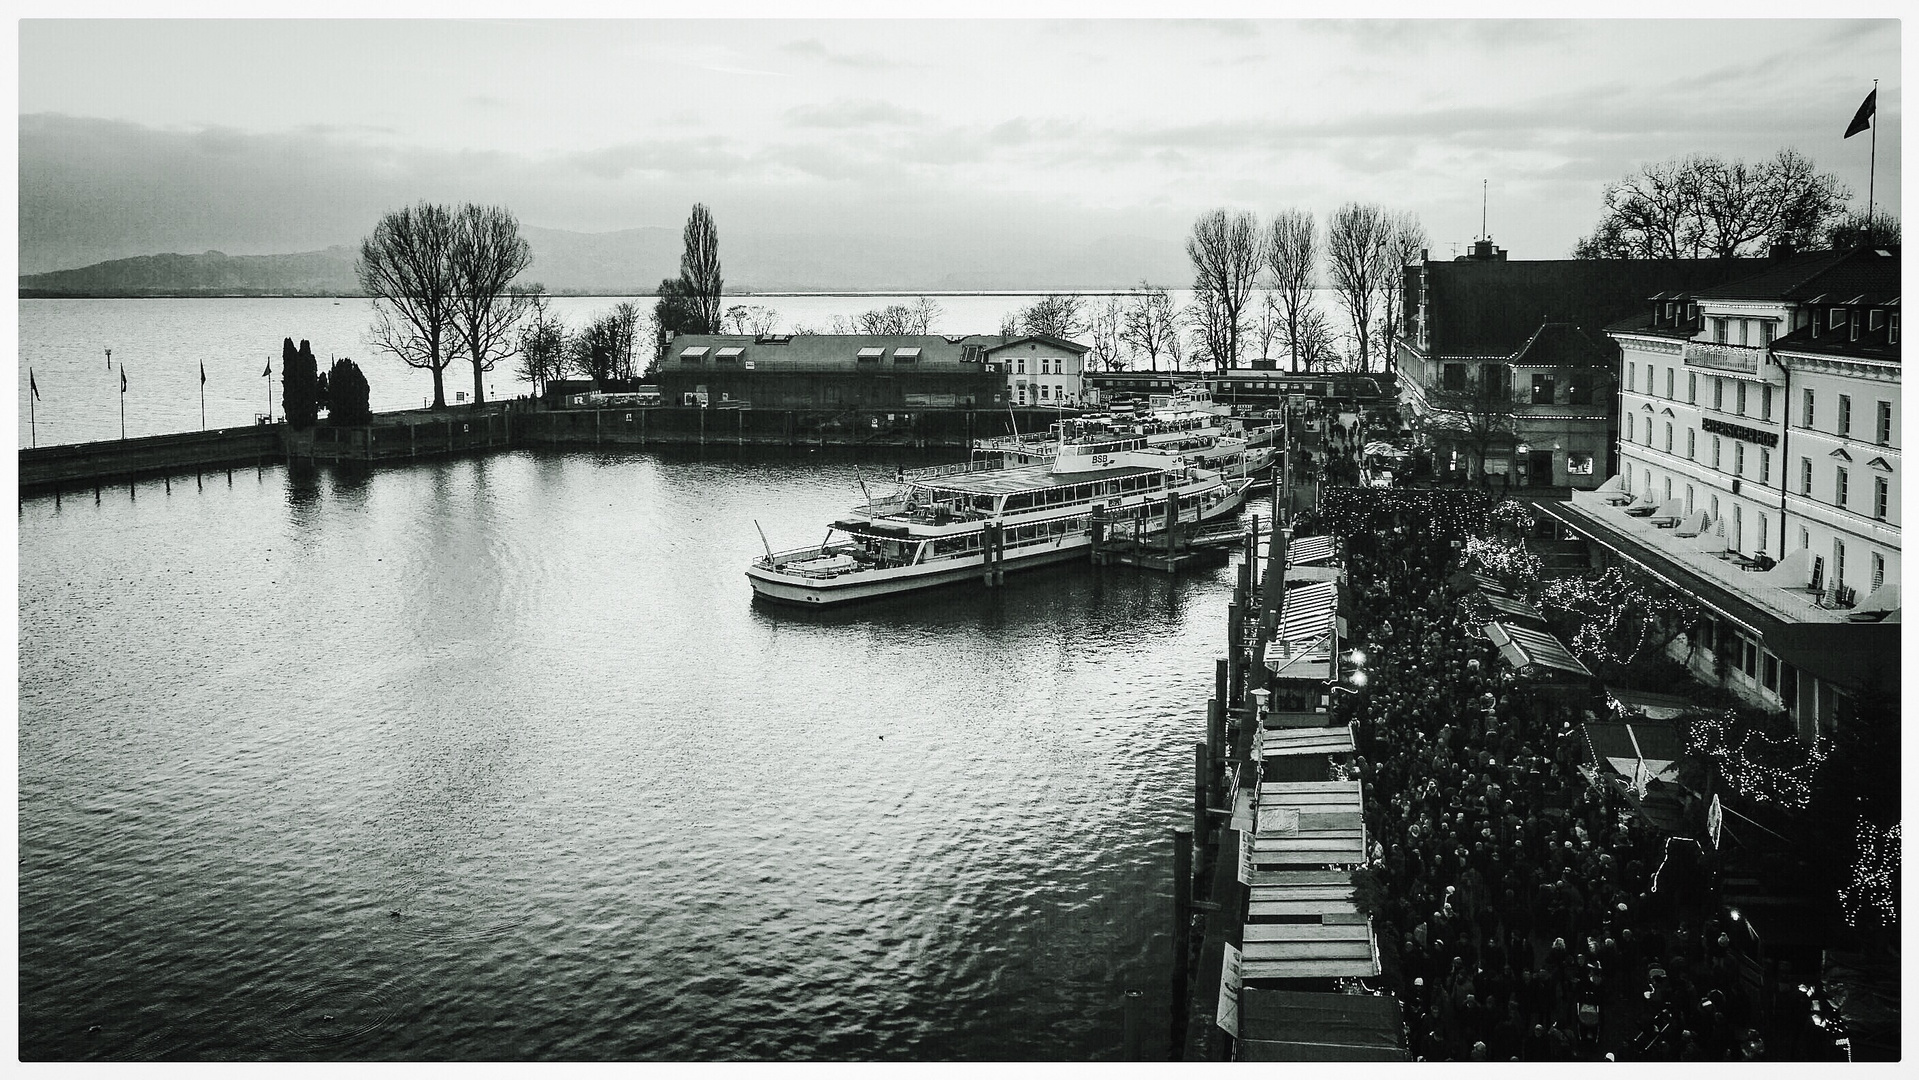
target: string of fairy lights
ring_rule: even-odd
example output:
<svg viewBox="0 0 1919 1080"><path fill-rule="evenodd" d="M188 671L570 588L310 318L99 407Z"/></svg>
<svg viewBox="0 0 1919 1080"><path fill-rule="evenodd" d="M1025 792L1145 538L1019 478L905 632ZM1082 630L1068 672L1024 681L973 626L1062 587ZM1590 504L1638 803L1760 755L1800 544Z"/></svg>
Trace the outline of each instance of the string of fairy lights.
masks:
<svg viewBox="0 0 1919 1080"><path fill-rule="evenodd" d="M1627 665L1638 659L1654 629L1661 625L1689 625L1699 616L1696 606L1661 589L1652 589L1624 574L1618 567L1610 567L1594 576L1550 580L1540 590L1541 608L1560 611L1578 620L1578 628L1569 646L1584 660Z"/></svg>
<svg viewBox="0 0 1919 1080"><path fill-rule="evenodd" d="M1848 925L1858 926L1868 914L1883 925L1896 922L1897 881L1900 859L1901 824L1897 823L1883 829L1861 817L1855 832L1855 857L1849 886L1840 890L1841 908Z"/></svg>
<svg viewBox="0 0 1919 1080"><path fill-rule="evenodd" d="M1526 549L1523 542L1503 537L1475 537L1467 538L1463 547L1464 562L1468 568L1479 569L1516 585L1529 592L1538 580L1543 568L1541 558Z"/></svg>
<svg viewBox="0 0 1919 1080"><path fill-rule="evenodd" d="M1813 780L1829 752L1823 741L1809 748L1792 736L1776 737L1763 733L1730 708L1720 715L1700 715L1684 726L1687 751L1713 760L1720 776L1737 795L1757 802L1795 810L1804 809L1810 801Z"/></svg>

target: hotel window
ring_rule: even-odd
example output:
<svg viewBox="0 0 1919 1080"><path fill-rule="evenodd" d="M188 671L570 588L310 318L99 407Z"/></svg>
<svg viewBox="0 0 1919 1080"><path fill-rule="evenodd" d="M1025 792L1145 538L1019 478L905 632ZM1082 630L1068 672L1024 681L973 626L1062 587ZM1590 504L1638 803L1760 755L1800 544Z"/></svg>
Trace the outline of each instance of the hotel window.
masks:
<svg viewBox="0 0 1919 1080"><path fill-rule="evenodd" d="M1834 574L1833 579L1834 586L1838 588L1844 588L1845 582L1845 546L1842 539L1835 537L1833 551Z"/></svg>
<svg viewBox="0 0 1919 1080"><path fill-rule="evenodd" d="M1686 309L1686 317L1688 322L1695 321L1699 318L1699 307L1697 303L1688 303Z"/></svg>
<svg viewBox="0 0 1919 1080"><path fill-rule="evenodd" d="M1772 385L1762 385L1761 412L1761 418L1768 421L1772 419L1773 410L1772 397Z"/></svg>
<svg viewBox="0 0 1919 1080"><path fill-rule="evenodd" d="M1762 553L1768 548L1768 526L1769 516L1761 512L1757 520L1757 536L1755 551Z"/></svg>
<svg viewBox="0 0 1919 1080"><path fill-rule="evenodd" d="M1735 442L1734 464L1733 469L1734 475L1743 476L1744 471L1745 445L1743 442Z"/></svg>
<svg viewBox="0 0 1919 1080"><path fill-rule="evenodd" d="M1748 385L1742 381L1736 385L1736 410L1739 416L1745 416L1747 412L1748 398Z"/></svg>
<svg viewBox="0 0 1919 1080"><path fill-rule="evenodd" d="M1828 326L1832 329L1837 329L1844 323L1846 314L1843 309L1835 307L1828 310Z"/></svg>
<svg viewBox="0 0 1919 1080"><path fill-rule="evenodd" d="M1690 428L1687 430L1686 453L1687 460L1692 460L1696 458L1696 431Z"/></svg>
<svg viewBox="0 0 1919 1080"><path fill-rule="evenodd" d="M1762 447L1760 451L1760 474L1759 479L1762 485L1769 484L1770 474L1770 450Z"/></svg>
<svg viewBox="0 0 1919 1080"><path fill-rule="evenodd" d="M1861 324L1861 317L1859 312L1854 311L1850 313L1848 324L1849 326L1849 340L1856 342L1860 336Z"/></svg>
<svg viewBox="0 0 1919 1080"><path fill-rule="evenodd" d="M1664 451L1671 454L1673 443L1673 424L1669 421L1664 424Z"/></svg>
<svg viewBox="0 0 1919 1080"><path fill-rule="evenodd" d="M1574 375L1569 378L1567 393L1568 404L1581 405L1587 405L1591 403L1591 388L1585 377L1578 375Z"/></svg>
<svg viewBox="0 0 1919 1080"><path fill-rule="evenodd" d="M1043 384L1039 388L1039 397L1042 401L1050 399L1050 386Z"/></svg>
<svg viewBox="0 0 1919 1080"><path fill-rule="evenodd" d="M1802 428L1813 428L1815 417L1815 394L1812 388L1808 387L1803 390L1802 409Z"/></svg>
<svg viewBox="0 0 1919 1080"><path fill-rule="evenodd" d="M1884 583L1885 563L1882 553L1875 551L1870 556L1871 575L1870 582L1870 590L1876 590Z"/></svg>
<svg viewBox="0 0 1919 1080"><path fill-rule="evenodd" d="M1633 391L1637 389L1637 367L1636 362L1629 362L1628 367L1628 376L1625 388L1629 391Z"/></svg>
<svg viewBox="0 0 1919 1080"><path fill-rule="evenodd" d="M1719 377L1713 377L1713 388L1712 409L1719 411L1724 411L1724 380Z"/></svg>
<svg viewBox="0 0 1919 1080"><path fill-rule="evenodd" d="M1693 485L1687 484L1685 487L1685 512L1690 515L1694 510L1694 505L1695 493Z"/></svg>
<svg viewBox="0 0 1919 1080"><path fill-rule="evenodd" d="M1632 442L1634 439L1634 428L1635 414L1628 412L1625 418L1625 442Z"/></svg>
<svg viewBox="0 0 1919 1080"><path fill-rule="evenodd" d="M1672 480L1668 475L1663 482L1664 497L1661 503L1670 503L1672 500Z"/></svg>
<svg viewBox="0 0 1919 1080"><path fill-rule="evenodd" d="M1688 403L1696 405L1698 398L1698 379L1696 373L1688 373Z"/></svg>
<svg viewBox="0 0 1919 1080"><path fill-rule="evenodd" d="M1886 520L1888 515L1889 501L1889 484L1886 478L1881 477L1874 480L1874 517L1879 520Z"/></svg>
<svg viewBox="0 0 1919 1080"><path fill-rule="evenodd" d="M1759 322L1760 330L1760 345L1769 347L1774 339L1775 325L1770 319Z"/></svg>
<svg viewBox="0 0 1919 1080"><path fill-rule="evenodd" d="M1674 390L1675 386L1675 369L1669 366L1666 370L1666 378L1665 397L1670 400L1675 398Z"/></svg>
<svg viewBox="0 0 1919 1080"><path fill-rule="evenodd" d="M1738 334L1738 344L1744 346L1749 344L1750 320L1740 319L1738 322L1739 329Z"/></svg>
<svg viewBox="0 0 1919 1080"><path fill-rule="evenodd" d="M1801 495L1810 496L1812 492L1812 485L1813 469L1811 459L1802 457L1801 484Z"/></svg>
<svg viewBox="0 0 1919 1080"><path fill-rule="evenodd" d="M1025 358L1021 357L1016 359L1016 374L1026 374L1026 363Z"/></svg>
<svg viewBox="0 0 1919 1080"><path fill-rule="evenodd" d="M1838 434L1842 437L1850 437L1851 415L1851 400L1850 395L1843 394L1839 396L1838 411Z"/></svg>
<svg viewBox="0 0 1919 1080"><path fill-rule="evenodd" d="M1720 520L1720 503L1718 494L1715 494L1711 497L1709 518L1717 524Z"/></svg>
<svg viewBox="0 0 1919 1080"><path fill-rule="evenodd" d="M1649 417L1644 429L1643 444L1648 447L1651 447L1653 440L1653 423L1651 418Z"/></svg>
<svg viewBox="0 0 1919 1080"><path fill-rule="evenodd" d="M1553 404L1555 386L1555 381L1553 375L1535 374L1532 379L1532 404Z"/></svg>
<svg viewBox="0 0 1919 1080"><path fill-rule="evenodd" d="M1722 469L1722 441L1720 436L1714 434L1712 444L1711 467L1716 470Z"/></svg>
<svg viewBox="0 0 1919 1080"><path fill-rule="evenodd" d="M1879 445L1889 445L1890 441L1892 418L1892 406L1890 401L1881 400L1877 402L1877 418L1876 441Z"/></svg>
<svg viewBox="0 0 1919 1080"><path fill-rule="evenodd" d="M1809 549L1810 545L1810 541L1809 530L1803 526L1799 529L1800 549Z"/></svg>
<svg viewBox="0 0 1919 1080"><path fill-rule="evenodd" d="M1884 323L1884 310L1875 308L1868 313L1868 323L1867 328L1869 332L1876 333L1881 329Z"/></svg>
<svg viewBox="0 0 1919 1080"><path fill-rule="evenodd" d="M1713 328L1713 340L1717 343L1728 343L1728 318L1714 318L1712 322Z"/></svg>
<svg viewBox="0 0 1919 1080"><path fill-rule="evenodd" d="M1591 475L1593 471L1593 454L1584 452L1569 452L1568 457L1567 472L1572 475Z"/></svg>
<svg viewBox="0 0 1919 1080"><path fill-rule="evenodd" d="M1888 344L1898 344L1899 334L1899 327L1900 317L1898 313L1890 313L1888 317Z"/></svg>
<svg viewBox="0 0 1919 1080"><path fill-rule="evenodd" d="M1849 481L1848 471L1844 466L1838 466L1835 471L1835 505L1842 508L1846 507L1848 501Z"/></svg>

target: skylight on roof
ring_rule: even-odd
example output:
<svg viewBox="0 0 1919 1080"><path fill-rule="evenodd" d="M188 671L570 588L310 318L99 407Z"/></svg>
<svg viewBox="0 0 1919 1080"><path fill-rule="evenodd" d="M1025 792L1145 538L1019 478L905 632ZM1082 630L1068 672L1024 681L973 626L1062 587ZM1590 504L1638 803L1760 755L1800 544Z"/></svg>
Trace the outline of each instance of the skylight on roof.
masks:
<svg viewBox="0 0 1919 1080"><path fill-rule="evenodd" d="M907 361L916 360L920 357L921 349L917 347L903 347L894 349L894 357L896 361L904 360Z"/></svg>
<svg viewBox="0 0 1919 1080"><path fill-rule="evenodd" d="M878 360L882 358L885 352L884 348L876 347L867 347L858 350L857 358L861 360Z"/></svg>
<svg viewBox="0 0 1919 1080"><path fill-rule="evenodd" d="M717 350L714 358L724 360L737 359L743 354L744 350L742 347L725 347Z"/></svg>
<svg viewBox="0 0 1919 1080"><path fill-rule="evenodd" d="M693 361L697 361L703 358L709 351L707 347L701 346L696 346L683 349L680 354L682 360Z"/></svg>

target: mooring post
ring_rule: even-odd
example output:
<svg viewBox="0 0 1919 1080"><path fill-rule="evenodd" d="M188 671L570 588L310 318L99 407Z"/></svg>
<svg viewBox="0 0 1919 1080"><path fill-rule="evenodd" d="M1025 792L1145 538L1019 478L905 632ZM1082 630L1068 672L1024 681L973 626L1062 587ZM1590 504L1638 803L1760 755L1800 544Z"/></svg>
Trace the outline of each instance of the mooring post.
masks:
<svg viewBox="0 0 1919 1080"><path fill-rule="evenodd" d="M1173 831L1174 858L1173 895L1173 961L1169 1060L1179 1060L1183 1055L1188 1020L1190 969L1193 862L1194 835L1190 829L1176 827Z"/></svg>
<svg viewBox="0 0 1919 1080"><path fill-rule="evenodd" d="M1123 1045L1122 1049L1123 1059L1127 1061L1138 1061L1142 1059L1141 1038L1142 1011L1144 1006L1143 993L1137 990L1129 989L1124 992L1122 1026Z"/></svg>
<svg viewBox="0 0 1919 1080"><path fill-rule="evenodd" d="M1223 701L1219 699L1209 699L1207 703L1207 743L1212 760L1217 763L1223 755L1225 744L1225 714Z"/></svg>
<svg viewBox="0 0 1919 1080"><path fill-rule="evenodd" d="M1194 820L1193 824L1195 843L1203 845L1207 842L1210 779L1208 773L1208 756L1205 742L1194 742Z"/></svg>
<svg viewBox="0 0 1919 1080"><path fill-rule="evenodd" d="M1229 673L1230 661L1224 658L1216 659L1215 672L1215 687L1214 698L1222 702L1226 700L1229 687Z"/></svg>
<svg viewBox="0 0 1919 1080"><path fill-rule="evenodd" d="M171 490L170 479L170 474L163 477L163 479L165 486L165 492L170 495Z"/></svg>

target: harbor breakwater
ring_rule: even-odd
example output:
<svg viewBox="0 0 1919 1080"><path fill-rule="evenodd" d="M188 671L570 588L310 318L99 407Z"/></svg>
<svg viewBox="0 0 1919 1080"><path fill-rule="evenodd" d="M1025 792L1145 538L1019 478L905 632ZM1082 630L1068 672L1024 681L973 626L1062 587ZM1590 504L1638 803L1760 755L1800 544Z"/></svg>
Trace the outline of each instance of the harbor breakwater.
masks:
<svg viewBox="0 0 1919 1080"><path fill-rule="evenodd" d="M800 410L662 406L587 409L549 409L525 399L479 407L381 413L370 426L336 427L324 424L297 432L280 423L19 450L21 492L83 488L105 483L289 460L381 462L530 447L571 448L598 446L759 446L968 448L974 439L1043 431L1061 415L1057 410L895 409Z"/></svg>

